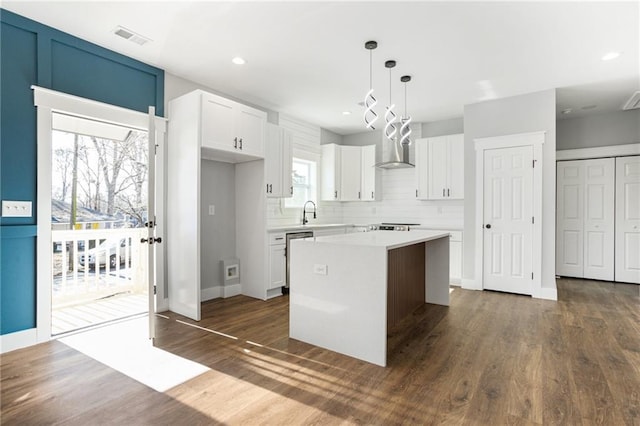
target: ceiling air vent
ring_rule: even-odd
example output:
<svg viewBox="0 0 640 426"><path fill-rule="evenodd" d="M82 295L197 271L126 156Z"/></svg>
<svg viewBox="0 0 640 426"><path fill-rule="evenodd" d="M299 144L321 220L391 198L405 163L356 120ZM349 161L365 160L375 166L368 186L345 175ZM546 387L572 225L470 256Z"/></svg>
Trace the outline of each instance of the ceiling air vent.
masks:
<svg viewBox="0 0 640 426"><path fill-rule="evenodd" d="M143 45L151 41L150 39L143 36L121 26L119 26L112 32L116 35L130 41L139 45Z"/></svg>
<svg viewBox="0 0 640 426"><path fill-rule="evenodd" d="M636 91L636 92L632 94L628 101L625 104L622 109L625 110L639 109L640 107L640 91Z"/></svg>

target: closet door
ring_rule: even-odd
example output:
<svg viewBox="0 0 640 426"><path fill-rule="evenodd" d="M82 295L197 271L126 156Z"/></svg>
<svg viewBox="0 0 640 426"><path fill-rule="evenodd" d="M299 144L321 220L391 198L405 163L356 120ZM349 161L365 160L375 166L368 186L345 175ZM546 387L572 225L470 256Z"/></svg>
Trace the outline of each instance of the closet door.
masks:
<svg viewBox="0 0 640 426"><path fill-rule="evenodd" d="M611 158L584 160L584 278L614 281L614 181L615 159Z"/></svg>
<svg viewBox="0 0 640 426"><path fill-rule="evenodd" d="M557 198L556 211L557 215L556 246L556 274L562 276L583 277L583 225L584 221L583 188L583 182L584 166L583 161L563 161L557 163Z"/></svg>
<svg viewBox="0 0 640 426"><path fill-rule="evenodd" d="M640 283L640 156L620 157L616 159L616 245L615 268L615 280L623 282Z"/></svg>

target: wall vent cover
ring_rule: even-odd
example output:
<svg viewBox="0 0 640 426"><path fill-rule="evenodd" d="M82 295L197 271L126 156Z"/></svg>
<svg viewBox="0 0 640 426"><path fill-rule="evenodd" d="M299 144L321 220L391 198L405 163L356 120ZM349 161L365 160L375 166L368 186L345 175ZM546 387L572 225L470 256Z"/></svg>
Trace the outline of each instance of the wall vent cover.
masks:
<svg viewBox="0 0 640 426"><path fill-rule="evenodd" d="M151 41L150 39L134 32L121 26L117 26L113 31L114 34L139 45L143 45Z"/></svg>
<svg viewBox="0 0 640 426"><path fill-rule="evenodd" d="M640 107L640 91L636 91L636 92L631 95L631 96L625 104L622 109L625 110L639 109Z"/></svg>

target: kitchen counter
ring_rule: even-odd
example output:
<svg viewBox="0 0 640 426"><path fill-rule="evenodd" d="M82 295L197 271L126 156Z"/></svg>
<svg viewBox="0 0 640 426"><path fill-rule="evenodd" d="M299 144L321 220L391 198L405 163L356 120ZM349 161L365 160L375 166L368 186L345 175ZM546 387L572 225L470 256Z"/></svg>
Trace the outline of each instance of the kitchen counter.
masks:
<svg viewBox="0 0 640 426"><path fill-rule="evenodd" d="M292 240L290 280L290 337L382 366L386 365L387 331L400 324L402 319L426 302L449 306L449 233L437 231L373 231L302 239Z"/></svg>
<svg viewBox="0 0 640 426"><path fill-rule="evenodd" d="M448 232L432 231L417 230L408 232L396 231L374 231L351 234L346 234L318 237L314 238L314 241L320 244L338 244L354 246L380 247L389 250L450 236Z"/></svg>
<svg viewBox="0 0 640 426"><path fill-rule="evenodd" d="M351 224L318 224L296 225L287 225L269 228L266 230L270 233L276 232L299 231L319 229L349 228L354 226Z"/></svg>

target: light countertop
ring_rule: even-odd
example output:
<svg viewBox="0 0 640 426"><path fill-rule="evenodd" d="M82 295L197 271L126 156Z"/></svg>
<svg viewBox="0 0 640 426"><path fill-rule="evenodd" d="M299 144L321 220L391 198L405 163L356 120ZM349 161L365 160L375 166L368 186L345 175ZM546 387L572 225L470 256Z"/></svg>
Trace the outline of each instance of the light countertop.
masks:
<svg viewBox="0 0 640 426"><path fill-rule="evenodd" d="M303 242L312 242L318 244L335 244L353 246L357 246L380 247L389 250L445 237L449 238L449 232L416 230L407 232L393 231L377 231L354 233L317 237L295 240L294 243Z"/></svg>
<svg viewBox="0 0 640 426"><path fill-rule="evenodd" d="M353 224L340 224L336 223L332 224L317 224L313 224L301 225L287 225L269 228L267 232L276 232L295 231L299 231L319 229L347 228L353 227Z"/></svg>

